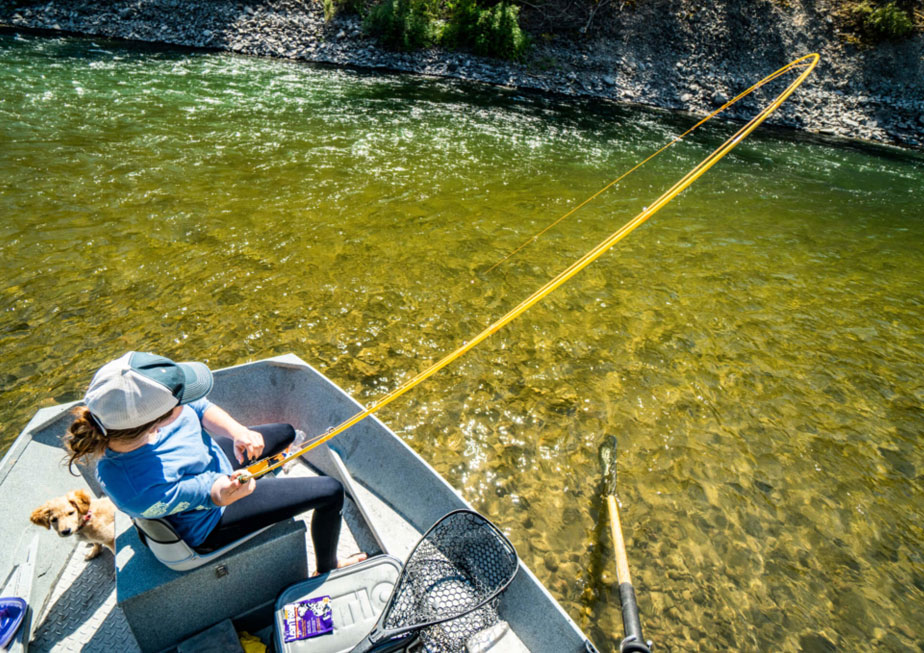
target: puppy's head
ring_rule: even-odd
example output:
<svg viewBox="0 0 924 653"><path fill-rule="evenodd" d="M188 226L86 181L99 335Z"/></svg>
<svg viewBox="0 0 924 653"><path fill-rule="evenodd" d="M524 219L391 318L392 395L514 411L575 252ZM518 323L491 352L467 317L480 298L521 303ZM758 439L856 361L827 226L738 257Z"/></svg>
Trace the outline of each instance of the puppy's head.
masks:
<svg viewBox="0 0 924 653"><path fill-rule="evenodd" d="M76 533L83 519L90 506L90 497L85 490L70 491L66 496L51 499L33 511L30 517L32 523L49 528L53 528L60 536L65 537Z"/></svg>

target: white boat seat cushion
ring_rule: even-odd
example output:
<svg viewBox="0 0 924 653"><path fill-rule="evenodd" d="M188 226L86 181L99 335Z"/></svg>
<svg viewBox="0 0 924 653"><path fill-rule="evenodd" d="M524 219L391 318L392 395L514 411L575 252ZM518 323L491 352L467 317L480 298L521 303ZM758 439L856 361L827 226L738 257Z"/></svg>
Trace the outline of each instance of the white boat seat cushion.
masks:
<svg viewBox="0 0 924 653"><path fill-rule="evenodd" d="M247 541L270 527L268 526L231 543L224 547L207 553L200 553L181 539L170 523L164 519L148 519L138 518L132 520L142 542L162 564L175 571L187 571L208 563Z"/></svg>

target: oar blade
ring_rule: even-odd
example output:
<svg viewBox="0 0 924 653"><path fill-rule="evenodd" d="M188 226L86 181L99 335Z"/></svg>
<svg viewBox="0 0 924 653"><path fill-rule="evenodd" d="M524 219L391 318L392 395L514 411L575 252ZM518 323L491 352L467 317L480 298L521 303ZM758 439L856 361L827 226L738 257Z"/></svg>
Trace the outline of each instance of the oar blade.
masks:
<svg viewBox="0 0 924 653"><path fill-rule="evenodd" d="M602 471L603 488L607 496L615 495L616 489L617 465L618 441L615 435L609 434L605 436L598 453Z"/></svg>

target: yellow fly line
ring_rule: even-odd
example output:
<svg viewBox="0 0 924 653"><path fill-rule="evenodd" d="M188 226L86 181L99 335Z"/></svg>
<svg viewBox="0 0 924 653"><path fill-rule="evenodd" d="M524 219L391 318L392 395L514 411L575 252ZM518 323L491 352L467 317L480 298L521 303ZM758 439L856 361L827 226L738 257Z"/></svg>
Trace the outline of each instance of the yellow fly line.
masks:
<svg viewBox="0 0 924 653"><path fill-rule="evenodd" d="M693 183L767 119L806 79L820 60L820 55L813 53L802 57L779 69L733 99L688 130L685 135L752 91L792 70L802 68L802 73L768 105L639 214L537 290L513 309L456 349L371 405L325 433L315 436L301 449L288 455L281 454L252 463L239 477L240 483L259 477L283 465L289 457L302 455L333 438L384 407L459 358L518 317L569 280L647 220ZM593 195L557 221L565 218L671 145L676 139L637 166Z"/></svg>

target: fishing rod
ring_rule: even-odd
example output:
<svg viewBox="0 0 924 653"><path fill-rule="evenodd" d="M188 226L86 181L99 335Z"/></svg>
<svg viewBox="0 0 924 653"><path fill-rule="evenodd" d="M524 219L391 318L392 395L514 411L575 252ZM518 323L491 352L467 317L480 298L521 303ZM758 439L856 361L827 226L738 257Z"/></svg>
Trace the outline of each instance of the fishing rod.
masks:
<svg viewBox="0 0 924 653"><path fill-rule="evenodd" d="M301 449L288 454L282 453L254 462L236 477L239 483L245 483L281 467L290 458L302 455L333 438L392 402L475 347L501 329L569 280L655 214L718 162L761 124L804 82L820 60L820 55L813 53L799 58L776 71L757 84L753 89L794 69L805 69L769 104L653 202L627 223L550 280L510 311L453 351L383 397L335 427L310 439Z"/></svg>

